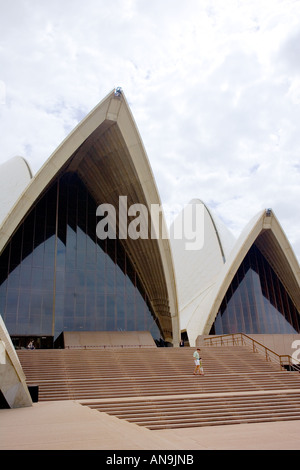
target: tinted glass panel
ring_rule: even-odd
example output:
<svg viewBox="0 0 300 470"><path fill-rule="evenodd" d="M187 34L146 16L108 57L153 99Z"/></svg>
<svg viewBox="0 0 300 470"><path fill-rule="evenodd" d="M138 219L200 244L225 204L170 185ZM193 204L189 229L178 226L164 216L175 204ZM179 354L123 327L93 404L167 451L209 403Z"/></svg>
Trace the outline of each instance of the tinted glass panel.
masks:
<svg viewBox="0 0 300 470"><path fill-rule="evenodd" d="M284 287L278 277L257 247L253 245L238 270L223 300L210 334L227 334L241 332L248 334L261 334L284 333L291 334L300 332L299 313L293 303Z"/></svg>
<svg viewBox="0 0 300 470"><path fill-rule="evenodd" d="M13 237L0 258L0 304L10 335L31 334L57 337L62 331L113 330L148 330L158 340L161 335L155 316L149 307L149 303L124 248L118 240L99 240L96 235L96 204L76 175L68 173L52 186L33 208Z"/></svg>

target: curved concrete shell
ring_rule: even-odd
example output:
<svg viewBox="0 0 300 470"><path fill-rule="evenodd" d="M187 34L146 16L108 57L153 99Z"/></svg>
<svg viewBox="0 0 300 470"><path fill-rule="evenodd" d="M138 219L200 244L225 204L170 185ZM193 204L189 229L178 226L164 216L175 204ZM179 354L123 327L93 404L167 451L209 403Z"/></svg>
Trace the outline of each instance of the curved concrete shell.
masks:
<svg viewBox="0 0 300 470"><path fill-rule="evenodd" d="M0 226L8 215L11 209L29 183L32 177L32 173L28 164L24 158L17 156L0 165Z"/></svg>
<svg viewBox="0 0 300 470"><path fill-rule="evenodd" d="M171 236L170 238L174 261L177 281L177 286L180 316L180 325L182 331L187 331L190 339L193 334L190 326L195 313L202 311L200 306L210 294L215 285L216 279L231 251L235 242L235 238L223 223L208 207L204 202L199 199L193 199L184 209L171 226ZM189 209L194 210L197 205L201 219L197 223L198 232L202 230L203 246L199 249L186 250L186 245L187 241L185 237L178 238L174 238L175 230L174 226L179 223L188 223L192 224L194 222L188 220Z"/></svg>
<svg viewBox="0 0 300 470"><path fill-rule="evenodd" d="M84 184L97 204L110 204L116 208L118 222L120 194L126 196L128 207L136 203L143 204L150 214L151 204L161 205L153 175L139 133L124 95L113 91L87 116L61 144L35 176L0 227L0 254L33 205L59 176L68 172L76 173ZM122 241L143 285L151 304L153 311L158 319L165 340L177 345L179 340L179 324L176 288L169 240L160 238L154 239L132 239L128 237Z"/></svg>
<svg viewBox="0 0 300 470"><path fill-rule="evenodd" d="M32 406L32 401L26 382L26 377L22 369L20 362L0 314L0 395L2 407L15 408ZM4 400L6 406L2 405Z"/></svg>
<svg viewBox="0 0 300 470"><path fill-rule="evenodd" d="M208 334L219 310L220 305L233 278L245 256L253 244L257 246L277 275L284 286L287 292L293 301L296 308L300 313L300 269L299 264L290 244L277 218L271 210L264 210L259 213L250 221L241 234L225 265L219 274L214 290L213 294L207 307L207 316L201 327L201 334Z"/></svg>
<svg viewBox="0 0 300 470"><path fill-rule="evenodd" d="M174 260L178 282L179 302L181 329L186 331L191 345L194 345L198 336L209 334L219 311L220 306L233 279L250 248L255 244L266 259L282 283L299 313L300 311L300 268L296 257L277 219L272 211L262 211L249 222L236 242L224 225L212 218L209 211L206 207L204 214L205 235L203 249L198 251L186 251L182 242L172 240L172 246L174 250Z"/></svg>

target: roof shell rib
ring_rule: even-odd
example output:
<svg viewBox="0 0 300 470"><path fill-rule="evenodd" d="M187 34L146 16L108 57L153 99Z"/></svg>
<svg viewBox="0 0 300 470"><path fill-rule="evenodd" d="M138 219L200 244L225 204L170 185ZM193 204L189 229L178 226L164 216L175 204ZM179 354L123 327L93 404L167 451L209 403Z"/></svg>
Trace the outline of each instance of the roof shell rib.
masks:
<svg viewBox="0 0 300 470"><path fill-rule="evenodd" d="M180 294L185 288L180 277L178 281L178 288L180 299L179 305L181 328L187 331L191 345L194 345L198 335L207 335L210 331L227 290L244 258L251 247L255 243L277 274L299 311L300 311L300 270L298 261L286 236L273 212L262 210L246 226L237 241L233 242L224 227L218 230L218 237L213 233L213 229L218 224L211 225L207 216L204 223L209 225L205 229L205 238L202 253L188 252L181 249L178 254L174 252L175 267L177 273L186 266L185 274L188 278L184 282L194 286L190 294L189 302L183 303ZM223 243L223 247L227 246L226 261L222 263L220 257L220 247L218 242L227 238L227 245ZM195 261L188 260L192 253ZM178 250L178 244L176 248L172 240L172 247ZM227 237L223 238L225 233Z"/></svg>
<svg viewBox="0 0 300 470"><path fill-rule="evenodd" d="M170 238L174 261L177 281L178 300L180 315L180 326L182 331L186 330L190 331L189 325L195 311L198 311L198 307L210 293L214 286L218 275L235 243L235 238L223 223L207 206L204 202L199 199L193 199L182 211L172 225L170 231L171 235ZM192 207L197 205L201 209L200 213L203 218L198 228L203 231L203 248L195 250L187 250L185 237L175 239L174 226L178 220L182 223L189 223L188 218L188 206Z"/></svg>
<svg viewBox="0 0 300 470"><path fill-rule="evenodd" d="M89 114L62 143L46 162L32 180L0 227L0 253L35 202L59 175L70 171L76 172L98 204L106 203L114 206L118 222L119 196L127 196L128 207L135 203L144 204L150 213L151 204L161 204L153 174L137 128L124 95L112 91ZM137 271L147 293L153 309L159 320L166 341L172 341L175 346L179 341L179 325L176 286L169 240L160 238L134 239L127 238L122 241Z"/></svg>

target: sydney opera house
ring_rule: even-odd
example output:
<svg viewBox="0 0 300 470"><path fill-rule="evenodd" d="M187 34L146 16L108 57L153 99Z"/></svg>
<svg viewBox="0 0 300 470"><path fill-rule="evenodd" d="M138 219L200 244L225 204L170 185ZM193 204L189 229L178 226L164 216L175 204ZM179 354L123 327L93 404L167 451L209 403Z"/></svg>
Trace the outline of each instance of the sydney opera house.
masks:
<svg viewBox="0 0 300 470"><path fill-rule="evenodd" d="M148 224L149 236L125 236L119 196L126 196L127 209L136 205L146 209L139 217L151 218L151 208L162 206L151 168L140 136L123 92L114 90L81 122L50 157L36 175L32 175L29 165L22 157L16 157L0 166L0 314L15 347L24 347L31 338L39 348L53 348L63 332L149 331L157 344L177 346L182 338L191 345L195 345L199 336L243 332L247 334L300 334L300 268L294 252L273 211L267 208L251 220L237 239L201 200L196 199L190 202L203 208L203 246L197 250L187 250L184 239L153 235L150 219ZM97 236L97 226L107 213L97 211L99 207L115 207L116 232L111 237L107 218L107 238ZM161 225L165 226L164 217L161 213Z"/></svg>

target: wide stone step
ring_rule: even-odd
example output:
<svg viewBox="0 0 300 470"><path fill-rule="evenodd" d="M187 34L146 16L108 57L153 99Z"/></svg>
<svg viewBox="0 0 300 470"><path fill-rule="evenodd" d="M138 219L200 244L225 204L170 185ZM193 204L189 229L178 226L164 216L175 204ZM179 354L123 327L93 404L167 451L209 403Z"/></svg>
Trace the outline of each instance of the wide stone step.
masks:
<svg viewBox="0 0 300 470"><path fill-rule="evenodd" d="M91 397L98 398L122 396L137 396L150 395L196 393L210 393L222 391L233 391L265 389L282 389L293 388L300 389L299 373L288 373L283 371L268 375L256 373L251 375L247 374L239 375L212 377L178 376L161 379L157 377L134 377L118 379L114 378L110 379L103 378L87 379L80 379L48 381L44 380L39 382L39 395L41 400L57 399L71 396L75 399L87 398Z"/></svg>
<svg viewBox="0 0 300 470"><path fill-rule="evenodd" d="M199 420L182 421L170 424L161 424L161 422L149 425L146 427L150 430L174 429L181 428L188 428L195 427L229 425L235 424L252 423L261 423L279 421L283 421L300 420L300 413L298 414L284 414L280 415L272 416L267 415L258 417L241 417L237 418L233 417L228 417L216 419L209 419L205 421L203 419L200 423Z"/></svg>
<svg viewBox="0 0 300 470"><path fill-rule="evenodd" d="M87 403L83 404L92 408L150 429L163 429L181 427L202 426L248 422L271 421L289 419L300 419L300 393L256 395L230 396L188 399L190 398L145 401L131 401Z"/></svg>

